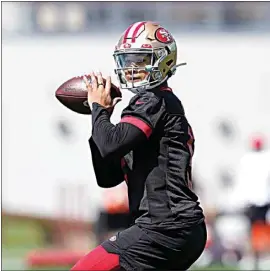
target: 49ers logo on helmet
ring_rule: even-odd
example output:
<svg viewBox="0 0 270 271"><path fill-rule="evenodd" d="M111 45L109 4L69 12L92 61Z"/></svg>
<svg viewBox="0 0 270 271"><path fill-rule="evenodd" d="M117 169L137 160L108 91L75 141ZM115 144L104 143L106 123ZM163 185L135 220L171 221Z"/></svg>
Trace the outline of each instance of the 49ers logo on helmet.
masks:
<svg viewBox="0 0 270 271"><path fill-rule="evenodd" d="M171 43L173 41L173 37L171 35L166 29L162 28L158 28L155 33L155 37L157 40L158 41L164 43Z"/></svg>

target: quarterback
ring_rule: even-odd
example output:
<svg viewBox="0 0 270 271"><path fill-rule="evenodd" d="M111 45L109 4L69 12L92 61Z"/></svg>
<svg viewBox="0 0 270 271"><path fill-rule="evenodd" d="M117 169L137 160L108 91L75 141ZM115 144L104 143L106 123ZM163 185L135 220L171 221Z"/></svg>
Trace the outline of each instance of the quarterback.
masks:
<svg viewBox="0 0 270 271"><path fill-rule="evenodd" d="M110 92L111 78L107 78L104 85L101 73L91 73L91 83L85 80L88 90L88 101L92 109L92 134L89 140L93 164L98 185L104 188L113 187L125 181L128 189L129 209L132 219L130 227L116 234L85 255L72 269L73 271L92 270L187 270L199 257L204 249L206 241L206 230L203 212L196 195L192 189L192 158L194 151L194 137L192 129L186 117L182 103L168 84L168 79L175 74L177 66L177 46L174 38L168 31L157 23L149 22L137 22L128 27L121 37L114 50L115 70L122 90L132 91L134 95L122 113L120 122L115 125L110 122L110 117L114 107L120 98L110 99Z"/></svg>

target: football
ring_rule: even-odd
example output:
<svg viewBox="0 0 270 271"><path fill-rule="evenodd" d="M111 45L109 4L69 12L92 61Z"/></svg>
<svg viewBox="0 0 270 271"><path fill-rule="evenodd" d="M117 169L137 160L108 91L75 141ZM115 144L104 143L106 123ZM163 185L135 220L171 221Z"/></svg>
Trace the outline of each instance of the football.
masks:
<svg viewBox="0 0 270 271"><path fill-rule="evenodd" d="M91 114L91 110L88 103L87 98L88 94L86 86L82 76L78 76L70 79L64 83L56 90L55 95L58 100L65 106L71 110L77 113L90 115ZM121 92L118 87L117 87L113 84L112 83L111 91L111 95L112 99L118 97L122 97ZM85 76L90 80L91 80L89 75ZM104 82L105 84L105 80L104 78Z"/></svg>

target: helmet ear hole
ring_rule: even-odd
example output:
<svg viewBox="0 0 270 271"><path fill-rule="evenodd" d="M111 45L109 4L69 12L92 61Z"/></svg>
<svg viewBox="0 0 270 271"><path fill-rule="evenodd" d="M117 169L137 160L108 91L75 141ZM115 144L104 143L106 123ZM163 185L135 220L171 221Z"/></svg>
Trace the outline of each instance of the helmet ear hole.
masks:
<svg viewBox="0 0 270 271"><path fill-rule="evenodd" d="M173 60L171 58L170 60L166 62L166 65L170 67L171 63L172 65Z"/></svg>

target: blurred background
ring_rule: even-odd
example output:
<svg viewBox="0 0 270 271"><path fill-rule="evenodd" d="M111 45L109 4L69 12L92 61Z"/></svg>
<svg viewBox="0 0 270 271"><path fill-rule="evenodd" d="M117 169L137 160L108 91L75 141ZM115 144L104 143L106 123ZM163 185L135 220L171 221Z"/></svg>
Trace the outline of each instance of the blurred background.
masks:
<svg viewBox="0 0 270 271"><path fill-rule="evenodd" d="M170 79L170 84L184 104L188 118L194 130L196 141L196 148L194 160L194 186L205 212L208 230L208 242L203 254L192 269L232 270L270 269L270 233L269 229L270 175L270 2L222 2L2 2L2 114L3 162L2 236L2 270L50 269L68 269L84 254L104 239L128 225L126 186L122 185L108 190L101 189L96 185L88 142L91 130L90 117L71 112L55 99L55 91L62 83L71 77L88 73L93 69L102 71L104 75L111 75L116 83L113 72L114 64L112 56L115 44L128 25L136 21L149 20L158 21L173 34L178 44L178 61L186 61L188 65L178 70L175 76ZM121 112L133 94L123 91L123 100L116 109L111 121L116 123L120 118Z"/></svg>

